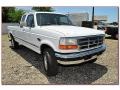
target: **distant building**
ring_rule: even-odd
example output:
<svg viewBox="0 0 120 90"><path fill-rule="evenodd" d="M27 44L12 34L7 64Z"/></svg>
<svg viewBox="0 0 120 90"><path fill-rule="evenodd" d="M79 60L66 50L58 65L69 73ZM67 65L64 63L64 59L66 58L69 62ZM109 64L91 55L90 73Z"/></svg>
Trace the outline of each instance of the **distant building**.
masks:
<svg viewBox="0 0 120 90"><path fill-rule="evenodd" d="M89 21L89 14L87 13L68 13L70 14L66 14L70 19L74 25L79 26L92 28L93 26L95 29L99 29L100 27L100 29L104 27L105 27L105 23L107 22L108 18L108 17L104 15L98 16L94 16L94 27L92 21Z"/></svg>
<svg viewBox="0 0 120 90"><path fill-rule="evenodd" d="M67 15L74 25L81 26L82 25L82 21L88 21L89 19L89 14L87 13L71 13L67 14Z"/></svg>
<svg viewBox="0 0 120 90"><path fill-rule="evenodd" d="M94 16L94 29L96 26L96 30L97 29L105 30L107 19L108 21L108 17L106 16Z"/></svg>
<svg viewBox="0 0 120 90"><path fill-rule="evenodd" d="M108 17L106 16L94 16L94 21L107 21L108 19Z"/></svg>
<svg viewBox="0 0 120 90"><path fill-rule="evenodd" d="M109 19L108 18L107 16L94 16L94 21L97 25L99 22L105 22Z"/></svg>

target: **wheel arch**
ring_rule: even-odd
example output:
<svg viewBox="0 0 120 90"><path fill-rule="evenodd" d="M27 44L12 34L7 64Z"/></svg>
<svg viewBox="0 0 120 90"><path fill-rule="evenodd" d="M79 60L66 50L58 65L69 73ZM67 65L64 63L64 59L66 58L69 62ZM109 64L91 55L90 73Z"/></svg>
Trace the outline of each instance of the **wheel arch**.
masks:
<svg viewBox="0 0 120 90"><path fill-rule="evenodd" d="M14 38L12 33L10 33L12 32L8 33L8 37L11 38L11 37Z"/></svg>
<svg viewBox="0 0 120 90"><path fill-rule="evenodd" d="M51 48L54 52L54 48L51 46L45 43L43 43L42 45L41 43L40 50L41 55L42 54L44 49L47 48Z"/></svg>
<svg viewBox="0 0 120 90"><path fill-rule="evenodd" d="M42 40L40 44L40 53L42 53L42 51L46 48L50 48L54 51L57 51L56 43L54 41L48 40Z"/></svg>
<svg viewBox="0 0 120 90"><path fill-rule="evenodd" d="M8 33L10 34L8 35L13 37L12 33Z"/></svg>

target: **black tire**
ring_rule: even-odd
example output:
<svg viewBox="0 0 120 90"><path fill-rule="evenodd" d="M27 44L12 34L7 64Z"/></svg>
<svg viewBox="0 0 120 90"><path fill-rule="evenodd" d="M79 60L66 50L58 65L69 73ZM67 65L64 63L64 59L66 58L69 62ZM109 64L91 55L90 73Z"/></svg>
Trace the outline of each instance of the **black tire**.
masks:
<svg viewBox="0 0 120 90"><path fill-rule="evenodd" d="M11 44L11 48L14 49L18 49L19 47L19 43L15 41L14 37L12 35L10 36L11 40L10 38Z"/></svg>
<svg viewBox="0 0 120 90"><path fill-rule="evenodd" d="M45 73L49 76L53 76L57 74L58 70L58 65L54 52L51 48L47 48L43 50L43 57L44 67Z"/></svg>
<svg viewBox="0 0 120 90"><path fill-rule="evenodd" d="M118 37L119 37L117 33L115 36L115 40L116 38L118 41Z"/></svg>
<svg viewBox="0 0 120 90"><path fill-rule="evenodd" d="M118 39L118 34L115 34L110 36L114 39Z"/></svg>

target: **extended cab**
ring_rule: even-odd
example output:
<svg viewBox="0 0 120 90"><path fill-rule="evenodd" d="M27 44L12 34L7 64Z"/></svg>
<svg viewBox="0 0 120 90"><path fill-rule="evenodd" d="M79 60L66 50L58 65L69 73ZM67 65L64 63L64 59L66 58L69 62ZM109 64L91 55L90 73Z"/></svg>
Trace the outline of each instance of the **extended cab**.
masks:
<svg viewBox="0 0 120 90"><path fill-rule="evenodd" d="M9 32L8 32L10 39L12 48L16 49L20 46L18 45L23 45L40 54L43 56L44 68L46 72L47 75L56 75L58 70L58 63L63 64L75 64L83 62L93 62L93 59L98 58L96 57L100 55L105 51L106 47L104 41L105 33L102 31L92 29L83 27L74 26L71 22L66 15L56 13L44 12L31 12L23 15L20 22L20 26L8 26Z"/></svg>

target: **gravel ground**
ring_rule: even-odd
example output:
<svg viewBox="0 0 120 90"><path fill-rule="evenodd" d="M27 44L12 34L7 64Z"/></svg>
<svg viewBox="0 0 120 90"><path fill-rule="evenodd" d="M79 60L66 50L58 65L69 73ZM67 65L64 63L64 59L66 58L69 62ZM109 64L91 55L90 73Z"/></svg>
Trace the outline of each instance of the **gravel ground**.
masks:
<svg viewBox="0 0 120 90"><path fill-rule="evenodd" d="M73 66L59 66L59 72L56 76L48 77L44 74L43 66L42 61L40 58L40 55L34 52L29 49L24 47L20 47L20 49L16 50L12 50L9 46L8 38L7 35L2 35L2 84L11 84L9 85L16 84L79 84L119 84L118 81L118 40L114 40L109 38L109 37L105 40L106 46L107 44L107 49L100 57L96 62L91 64L89 63L85 64L81 64Z"/></svg>

